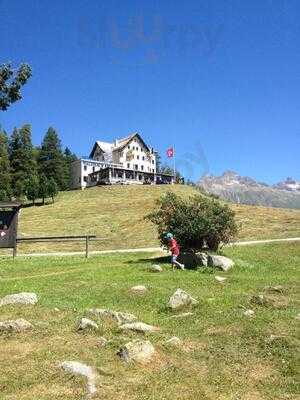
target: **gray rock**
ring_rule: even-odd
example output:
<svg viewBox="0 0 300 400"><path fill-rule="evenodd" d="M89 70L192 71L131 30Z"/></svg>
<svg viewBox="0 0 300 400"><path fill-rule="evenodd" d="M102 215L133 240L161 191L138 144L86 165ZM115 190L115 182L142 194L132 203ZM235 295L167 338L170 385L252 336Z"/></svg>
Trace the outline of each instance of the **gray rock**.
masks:
<svg viewBox="0 0 300 400"><path fill-rule="evenodd" d="M181 308L198 304L198 301L192 297L187 293L181 289L180 288L175 291L175 292L170 298L167 306L173 310L181 309Z"/></svg>
<svg viewBox="0 0 300 400"><path fill-rule="evenodd" d="M29 293L23 292L21 293L13 294L5 296L4 298L0 299L0 306L18 304L29 305L33 305L37 303L38 301L37 295L34 293Z"/></svg>
<svg viewBox="0 0 300 400"><path fill-rule="evenodd" d="M79 322L77 330L80 331L86 330L89 329L98 330L99 328L99 327L95 322L91 320L86 318L82 318Z"/></svg>
<svg viewBox="0 0 300 400"><path fill-rule="evenodd" d="M246 310L245 310L243 314L246 316L251 318L252 317L255 315L254 311L250 309Z"/></svg>
<svg viewBox="0 0 300 400"><path fill-rule="evenodd" d="M226 281L227 278L226 277L216 276L215 275L215 280L218 282L222 283Z"/></svg>
<svg viewBox="0 0 300 400"><path fill-rule="evenodd" d="M97 342L98 347L104 347L110 342L104 337L100 337Z"/></svg>
<svg viewBox="0 0 300 400"><path fill-rule="evenodd" d="M207 266L207 254L203 252L181 252L178 258L179 262L185 265L185 267L191 268L195 268L203 266Z"/></svg>
<svg viewBox="0 0 300 400"><path fill-rule="evenodd" d="M162 272L163 270L161 266L157 265L153 265L148 269L152 272L157 272L155 273L159 272Z"/></svg>
<svg viewBox="0 0 300 400"><path fill-rule="evenodd" d="M118 355L126 362L149 363L152 359L155 353L155 349L153 345L152 345L150 341L144 341L136 340L126 344L119 350Z"/></svg>
<svg viewBox="0 0 300 400"><path fill-rule="evenodd" d="M130 323L122 325L120 327L121 330L131 330L133 331L146 333L147 332L156 332L160 330L159 328L142 322L133 322L135 323Z"/></svg>
<svg viewBox="0 0 300 400"><path fill-rule="evenodd" d="M134 293L135 294L144 294L146 293L148 289L147 290L146 286L140 285L136 285L138 286L134 286L130 288L130 292Z"/></svg>
<svg viewBox="0 0 300 400"><path fill-rule="evenodd" d="M31 323L24 319L18 319L16 320L8 320L0 322L0 332L21 332L32 328L33 327Z"/></svg>
<svg viewBox="0 0 300 400"><path fill-rule="evenodd" d="M207 265L213 267L220 269L226 272L227 271L232 267L234 266L234 262L230 259L226 257L218 255L208 255L208 260Z"/></svg>
<svg viewBox="0 0 300 400"><path fill-rule="evenodd" d="M98 317L106 319L111 319L115 321L120 325L127 323L131 323L132 322L137 321L137 317L134 315L129 313L116 311L111 310L107 309L93 308L95 309L90 309L89 312L90 313Z"/></svg>
<svg viewBox="0 0 300 400"><path fill-rule="evenodd" d="M89 366L80 362L74 361L66 361L62 363L61 362L60 366L64 371L70 374L77 376L77 375L85 377L87 381L87 386L86 388L87 392L87 398L91 398L97 391L96 386L96 382L97 376L92 367Z"/></svg>

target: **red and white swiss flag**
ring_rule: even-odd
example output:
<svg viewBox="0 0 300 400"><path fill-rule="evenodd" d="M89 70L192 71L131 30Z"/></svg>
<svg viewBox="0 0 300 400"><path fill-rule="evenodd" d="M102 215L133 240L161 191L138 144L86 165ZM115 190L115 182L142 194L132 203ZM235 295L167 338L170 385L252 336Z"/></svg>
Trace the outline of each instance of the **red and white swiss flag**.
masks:
<svg viewBox="0 0 300 400"><path fill-rule="evenodd" d="M174 157L174 149L175 148L171 147L167 149L167 157L170 158Z"/></svg>

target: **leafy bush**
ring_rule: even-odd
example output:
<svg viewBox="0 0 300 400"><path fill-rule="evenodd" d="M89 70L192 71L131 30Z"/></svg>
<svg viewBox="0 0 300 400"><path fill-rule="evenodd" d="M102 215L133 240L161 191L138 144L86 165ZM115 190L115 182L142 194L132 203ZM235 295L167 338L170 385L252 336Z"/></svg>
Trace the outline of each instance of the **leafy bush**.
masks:
<svg viewBox="0 0 300 400"><path fill-rule="evenodd" d="M158 200L158 209L145 217L157 225L159 237L162 245L166 245L165 233L169 232L173 233L184 251L198 251L202 249L206 246L210 249L215 251L222 245L234 240L237 231L237 227L234 216L234 212L226 205L217 200L200 195L195 195L186 200L173 193L169 192Z"/></svg>

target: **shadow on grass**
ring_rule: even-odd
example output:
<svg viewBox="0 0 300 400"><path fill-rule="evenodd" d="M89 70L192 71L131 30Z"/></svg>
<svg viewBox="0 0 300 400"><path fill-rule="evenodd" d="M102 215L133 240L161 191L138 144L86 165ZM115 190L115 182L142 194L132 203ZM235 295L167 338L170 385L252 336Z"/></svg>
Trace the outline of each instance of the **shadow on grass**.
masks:
<svg viewBox="0 0 300 400"><path fill-rule="evenodd" d="M170 256L160 256L162 257L148 258L143 258L135 260L131 260L125 262L128 264L170 264Z"/></svg>

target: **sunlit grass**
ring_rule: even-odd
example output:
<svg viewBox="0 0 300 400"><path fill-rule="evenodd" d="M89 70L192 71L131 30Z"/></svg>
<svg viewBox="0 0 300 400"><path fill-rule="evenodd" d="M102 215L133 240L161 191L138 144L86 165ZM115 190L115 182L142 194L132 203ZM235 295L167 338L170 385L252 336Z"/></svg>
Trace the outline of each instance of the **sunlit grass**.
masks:
<svg viewBox="0 0 300 400"><path fill-rule="evenodd" d="M79 257L55 258L37 258L2 259L0 265L0 297L10 293L25 291L35 291L40 300L37 306L8 306L0 308L1 320L22 317L33 323L34 331L20 334L0 334L0 398L4 400L30 400L81 399L85 390L82 379L67 377L56 367L61 360L79 360L96 367L100 377L98 383L99 393L96 399L156 400L203 399L297 399L296 374L296 350L299 343L296 336L296 316L299 311L299 290L297 283L300 254L299 243L290 243L226 249L226 254L236 262L236 266L225 274L218 273L228 278L224 284L217 283L211 270L172 272L167 259L161 263L164 273L150 273L148 268L160 254L115 254L93 257L87 260ZM118 359L116 353L121 345L141 335L121 333L116 326L95 319L100 325L99 333L80 334L76 332L76 323L92 307L109 308L133 313L141 320L161 327L161 332L154 335L145 335L157 348L157 357L151 365L144 367L126 365ZM184 319L170 318L171 314L166 307L168 298L178 286L199 299L199 305L194 308L192 316ZM283 285L284 293L275 295L288 301L288 307L281 309L249 305L249 300L253 294L263 293L268 285ZM145 296L134 296L129 291L130 286L144 284L150 289ZM164 341L174 335L183 339L184 349L164 345ZM101 348L97 347L97 337L102 335L111 340L107 347ZM243 310L250 307L255 310L255 316L252 320L244 317ZM270 341L270 335L278 335L278 339Z"/></svg>

